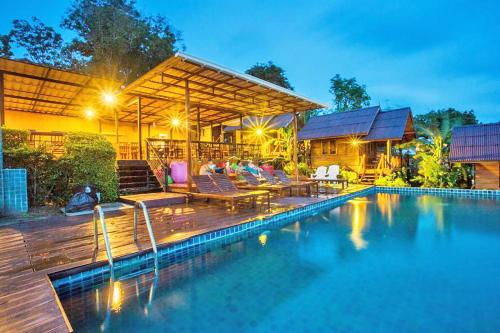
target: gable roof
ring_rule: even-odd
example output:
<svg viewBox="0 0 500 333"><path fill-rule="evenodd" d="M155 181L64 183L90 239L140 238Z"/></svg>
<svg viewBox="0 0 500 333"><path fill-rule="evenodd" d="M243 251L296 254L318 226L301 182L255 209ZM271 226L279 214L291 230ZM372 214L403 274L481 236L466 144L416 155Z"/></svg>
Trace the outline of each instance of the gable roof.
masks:
<svg viewBox="0 0 500 333"><path fill-rule="evenodd" d="M275 130L280 128L284 128L289 126L293 120L293 115L288 113L289 114L284 114L276 116L254 117L245 117L242 122L243 126L243 129L248 129L260 125L264 127L268 130ZM233 125L224 127L224 131L227 132L235 131L240 129L240 125Z"/></svg>
<svg viewBox="0 0 500 333"><path fill-rule="evenodd" d="M299 132L297 136L299 140L305 140L336 137L357 136L363 136L368 135L377 115L380 111L380 106L375 106L344 112L340 112L311 118L305 126Z"/></svg>
<svg viewBox="0 0 500 333"><path fill-rule="evenodd" d="M378 113L372 126L367 136L363 138L364 140L375 141L380 140L401 139L404 135L407 123L409 118L411 114L411 110L408 106L404 108L381 112Z"/></svg>
<svg viewBox="0 0 500 333"><path fill-rule="evenodd" d="M452 131L451 143L449 160L452 162L470 162L493 161L500 161L500 122L496 123L455 127Z"/></svg>

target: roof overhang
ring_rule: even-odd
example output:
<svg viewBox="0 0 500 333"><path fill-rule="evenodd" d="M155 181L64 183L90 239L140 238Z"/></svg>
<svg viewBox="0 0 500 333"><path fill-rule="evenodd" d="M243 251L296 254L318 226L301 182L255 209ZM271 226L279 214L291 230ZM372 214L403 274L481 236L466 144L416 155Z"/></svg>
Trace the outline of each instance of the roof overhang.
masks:
<svg viewBox="0 0 500 333"><path fill-rule="evenodd" d="M135 121L137 117L135 101L140 97L142 106L143 122L155 122L165 120L169 111L176 108L182 111L185 104L186 82L189 86L190 104L192 111L191 119L196 121L198 110L200 114L199 118L202 124L219 123L245 116L269 116L295 112L300 112L328 107L325 104L311 100L292 91L249 75L240 73L204 60L182 53L178 53L154 68L135 81L128 85L123 91L126 108L119 119L126 121Z"/></svg>
<svg viewBox="0 0 500 333"><path fill-rule="evenodd" d="M103 91L117 91L120 86L118 82L97 77L54 68L23 61L0 58L0 75L3 76L4 106L4 111L16 111L65 116L82 117L86 108L99 106Z"/></svg>

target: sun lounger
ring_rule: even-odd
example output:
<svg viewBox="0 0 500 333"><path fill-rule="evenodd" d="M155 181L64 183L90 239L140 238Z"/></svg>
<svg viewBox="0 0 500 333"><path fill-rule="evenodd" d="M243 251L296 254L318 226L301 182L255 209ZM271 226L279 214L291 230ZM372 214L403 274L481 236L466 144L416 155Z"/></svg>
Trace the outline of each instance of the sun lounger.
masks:
<svg viewBox="0 0 500 333"><path fill-rule="evenodd" d="M255 203L257 195L253 193L249 192L226 192L222 191L208 175L200 175L198 176L192 176L192 179L196 186L198 192L189 192L194 197L199 197L209 199L213 199L225 201L229 201L231 204L231 209L234 210L236 202L240 200L250 199L254 205ZM270 204L268 203L268 209Z"/></svg>
<svg viewBox="0 0 500 333"><path fill-rule="evenodd" d="M241 193L252 194L256 197L262 196L267 197L268 209L270 208L270 195L269 191L265 190L248 190L238 189L234 183L233 183L229 177L223 174L213 174L209 176L222 192L227 193Z"/></svg>
<svg viewBox="0 0 500 333"><path fill-rule="evenodd" d="M286 185L282 185L276 184L277 185L269 184L264 184L259 181L253 174L246 172L242 172L241 174L244 178L247 184L238 184L237 187L242 189L261 190L266 190L276 192L282 197L285 191L289 191L291 196L291 187Z"/></svg>
<svg viewBox="0 0 500 333"><path fill-rule="evenodd" d="M311 189L314 185L316 188L316 193L318 192L317 190L318 184L317 182L311 181L295 181L291 179L287 176L283 170L275 170L275 174L278 178L279 180L282 184L291 186L293 188L297 188L300 195L300 191L303 187L307 192L309 196L310 195L312 191Z"/></svg>

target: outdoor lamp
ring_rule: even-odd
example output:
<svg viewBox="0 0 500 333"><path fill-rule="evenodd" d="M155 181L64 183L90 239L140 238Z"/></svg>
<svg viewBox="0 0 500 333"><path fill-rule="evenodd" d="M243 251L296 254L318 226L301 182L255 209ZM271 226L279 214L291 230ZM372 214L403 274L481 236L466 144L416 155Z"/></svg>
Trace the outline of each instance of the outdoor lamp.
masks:
<svg viewBox="0 0 500 333"><path fill-rule="evenodd" d="M256 133L259 137L260 136L263 134L263 130L260 128L259 127L256 131Z"/></svg>
<svg viewBox="0 0 500 333"><path fill-rule="evenodd" d="M103 96L102 96L105 103L105 104L109 105L113 105L116 101L116 96L114 94L107 92L103 93Z"/></svg>
<svg viewBox="0 0 500 333"><path fill-rule="evenodd" d="M173 118L171 122L172 122L172 125L176 127L179 126L180 122L181 121L177 118Z"/></svg>
<svg viewBox="0 0 500 333"><path fill-rule="evenodd" d="M95 113L93 109L89 107L89 109L88 107L85 111L85 115L87 119L88 118L90 119L94 117Z"/></svg>

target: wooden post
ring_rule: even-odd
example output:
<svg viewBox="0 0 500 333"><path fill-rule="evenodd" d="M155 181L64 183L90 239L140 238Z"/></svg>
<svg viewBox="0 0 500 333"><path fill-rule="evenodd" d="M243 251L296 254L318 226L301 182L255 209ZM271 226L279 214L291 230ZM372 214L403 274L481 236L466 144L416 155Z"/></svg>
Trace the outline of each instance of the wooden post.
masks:
<svg viewBox="0 0 500 333"><path fill-rule="evenodd" d="M239 125L240 131L240 144L243 144L243 117L240 113L240 127Z"/></svg>
<svg viewBox="0 0 500 333"><path fill-rule="evenodd" d="M185 83L185 103L186 121L187 143L187 169L188 187L188 191L191 192L192 188L192 176L191 174L192 170L191 151L191 147L190 124L190 97L189 86L189 82L186 78Z"/></svg>
<svg viewBox="0 0 500 333"><path fill-rule="evenodd" d="M224 124L220 123L220 140L219 138L220 143L224 143L224 136L223 125Z"/></svg>
<svg viewBox="0 0 500 333"><path fill-rule="evenodd" d="M294 164L295 176L295 180L298 181L299 177L298 163L297 146L297 114L294 110L293 115L293 156Z"/></svg>
<svg viewBox="0 0 500 333"><path fill-rule="evenodd" d="M6 125L5 124L5 109L4 90L4 74L2 73L0 73L0 126Z"/></svg>
<svg viewBox="0 0 500 333"><path fill-rule="evenodd" d="M137 104L137 125L138 129L139 155L139 159L142 160L143 153L142 150L142 108L141 97L138 97Z"/></svg>
<svg viewBox="0 0 500 333"><path fill-rule="evenodd" d="M115 106L114 114L115 128L116 141L117 145L117 149L119 150L118 144L119 142L119 119L118 110Z"/></svg>
<svg viewBox="0 0 500 333"><path fill-rule="evenodd" d="M387 140L386 143L386 158L388 166L391 168L390 164L391 162L391 140Z"/></svg>
<svg viewBox="0 0 500 333"><path fill-rule="evenodd" d="M201 108L197 107L197 141L201 141L201 134L200 117L200 109Z"/></svg>

